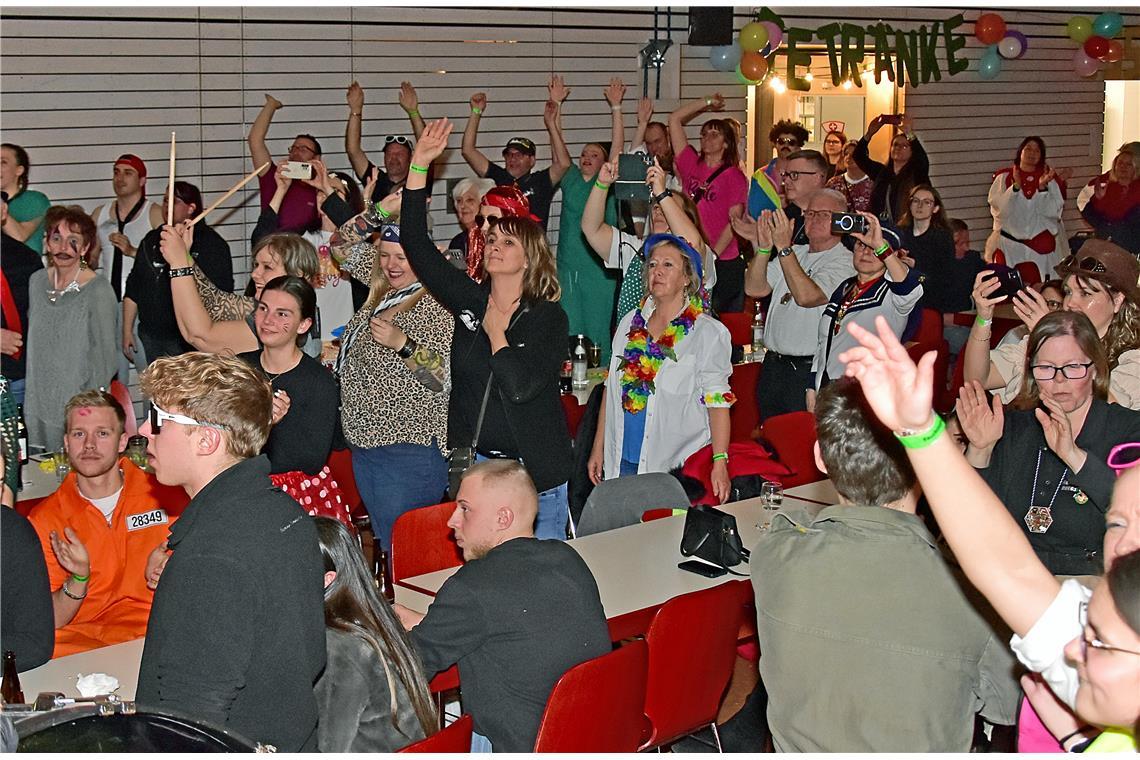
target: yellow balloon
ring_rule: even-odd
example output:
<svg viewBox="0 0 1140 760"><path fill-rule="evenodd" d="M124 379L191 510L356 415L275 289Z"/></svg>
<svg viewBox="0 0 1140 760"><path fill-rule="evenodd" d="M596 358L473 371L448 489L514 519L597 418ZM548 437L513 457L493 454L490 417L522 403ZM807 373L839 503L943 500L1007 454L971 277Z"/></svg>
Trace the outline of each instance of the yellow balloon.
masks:
<svg viewBox="0 0 1140 760"><path fill-rule="evenodd" d="M742 50L746 52L759 52L767 43L769 39L768 31L763 24L757 21L753 21L745 25L740 32L739 43Z"/></svg>

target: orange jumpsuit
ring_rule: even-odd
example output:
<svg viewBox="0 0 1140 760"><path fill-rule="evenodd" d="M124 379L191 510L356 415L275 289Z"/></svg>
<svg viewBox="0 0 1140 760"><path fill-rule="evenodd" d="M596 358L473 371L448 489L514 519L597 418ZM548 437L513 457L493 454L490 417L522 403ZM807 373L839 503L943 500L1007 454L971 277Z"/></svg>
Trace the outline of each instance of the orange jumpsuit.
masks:
<svg viewBox="0 0 1140 760"><path fill-rule="evenodd" d="M31 511L29 518L40 538L47 563L51 590L58 590L70 574L60 566L51 547L49 536L53 530L63 539L65 527L71 527L86 547L90 560L90 579L87 585L87 595L75 616L67 625L57 628L53 658L139 638L145 635L153 594L145 582L146 562L152 550L167 538L170 526L189 501L183 490L163 486L124 457L118 462L124 476L124 485L109 525L98 508L79 493L75 473L69 474L54 494L46 498Z"/></svg>

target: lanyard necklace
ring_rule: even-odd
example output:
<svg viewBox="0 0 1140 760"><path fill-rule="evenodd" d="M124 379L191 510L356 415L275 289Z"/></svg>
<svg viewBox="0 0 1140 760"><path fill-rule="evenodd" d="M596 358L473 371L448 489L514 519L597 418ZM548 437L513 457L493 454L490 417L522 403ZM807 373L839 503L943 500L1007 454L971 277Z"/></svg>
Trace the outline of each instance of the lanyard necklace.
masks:
<svg viewBox="0 0 1140 760"><path fill-rule="evenodd" d="M1029 502L1030 507L1023 519L1030 533L1041 534L1046 533L1053 523L1051 509L1059 492L1066 481L1069 470L1067 465L1064 469L1048 505L1043 507L1033 505L1037 489L1039 472L1045 447L1041 447L1038 451L1031 494Z"/></svg>

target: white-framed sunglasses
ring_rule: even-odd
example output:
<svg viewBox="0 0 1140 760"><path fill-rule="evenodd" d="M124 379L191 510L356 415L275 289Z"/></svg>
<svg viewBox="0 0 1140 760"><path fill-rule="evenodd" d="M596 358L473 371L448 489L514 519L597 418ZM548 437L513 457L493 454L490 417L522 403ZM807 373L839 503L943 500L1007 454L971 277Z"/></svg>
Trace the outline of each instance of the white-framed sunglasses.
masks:
<svg viewBox="0 0 1140 760"><path fill-rule="evenodd" d="M152 432L157 435L161 430L164 421L170 421L185 425L207 427L220 430L226 430L225 426L213 423L202 422L187 416L168 412L162 409L152 402L150 409L150 420Z"/></svg>

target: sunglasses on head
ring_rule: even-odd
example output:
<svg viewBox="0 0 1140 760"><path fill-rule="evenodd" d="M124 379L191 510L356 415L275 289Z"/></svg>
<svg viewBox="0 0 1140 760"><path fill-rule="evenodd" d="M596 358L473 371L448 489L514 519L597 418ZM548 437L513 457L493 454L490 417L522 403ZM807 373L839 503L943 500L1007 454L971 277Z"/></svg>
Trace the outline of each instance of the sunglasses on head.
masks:
<svg viewBox="0 0 1140 760"><path fill-rule="evenodd" d="M1117 445L1111 449L1107 459L1107 464L1118 476L1125 470L1140 464L1140 442L1130 442Z"/></svg>
<svg viewBox="0 0 1140 760"><path fill-rule="evenodd" d="M1090 256L1078 258L1077 254L1071 254L1060 266L1066 268L1075 268L1084 271L1094 273L1106 273L1107 270L1103 263L1097 259Z"/></svg>
<svg viewBox="0 0 1140 760"><path fill-rule="evenodd" d="M394 143L402 145L411 148L412 144L411 140L404 136L394 136L390 135L385 138L384 144L386 148L387 146Z"/></svg>

